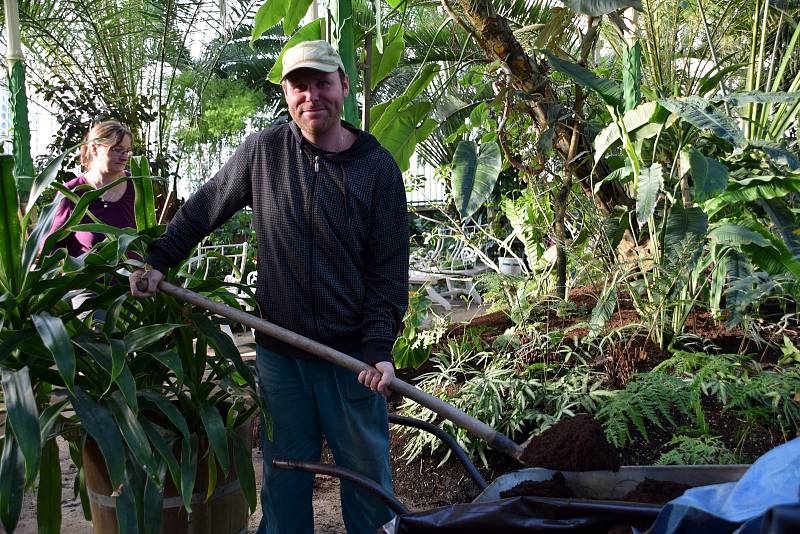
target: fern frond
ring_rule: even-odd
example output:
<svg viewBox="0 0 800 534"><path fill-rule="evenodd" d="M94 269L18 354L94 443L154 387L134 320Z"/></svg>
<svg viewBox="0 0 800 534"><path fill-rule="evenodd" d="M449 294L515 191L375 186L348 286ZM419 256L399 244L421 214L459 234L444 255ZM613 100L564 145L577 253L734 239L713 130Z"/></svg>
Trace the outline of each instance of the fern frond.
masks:
<svg viewBox="0 0 800 534"><path fill-rule="evenodd" d="M688 418L692 418L691 392L686 382L673 376L656 373L636 374L624 390L618 390L606 400L595 416L603 426L606 437L612 445L618 448L624 447L632 438L631 427L635 428L645 439L649 440L645 423L650 422L665 430L667 422L673 428L676 424L673 414Z"/></svg>

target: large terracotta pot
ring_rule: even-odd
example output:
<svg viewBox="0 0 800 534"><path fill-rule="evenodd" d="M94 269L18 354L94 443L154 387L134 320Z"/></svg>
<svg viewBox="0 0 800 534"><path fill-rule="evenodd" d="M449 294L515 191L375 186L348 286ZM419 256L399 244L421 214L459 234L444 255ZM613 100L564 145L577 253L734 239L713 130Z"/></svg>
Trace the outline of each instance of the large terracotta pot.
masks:
<svg viewBox="0 0 800 534"><path fill-rule="evenodd" d="M199 454L196 479L190 514L184 509L179 490L175 487L171 477L167 474L164 494L161 527L161 534L238 534L247 532L249 510L232 464L227 477L223 475L221 468L217 464L217 484L211 496L206 502L206 490L208 486L207 441L202 438L199 445ZM116 515L116 497L111 495L112 489L105 462L96 442L89 437L81 451L92 515L93 529L96 534L116 534L118 530ZM245 445L248 452L252 447L251 423L247 421L236 429L236 435ZM228 442L230 457L233 458L232 443ZM176 457L180 457L180 443L178 443Z"/></svg>

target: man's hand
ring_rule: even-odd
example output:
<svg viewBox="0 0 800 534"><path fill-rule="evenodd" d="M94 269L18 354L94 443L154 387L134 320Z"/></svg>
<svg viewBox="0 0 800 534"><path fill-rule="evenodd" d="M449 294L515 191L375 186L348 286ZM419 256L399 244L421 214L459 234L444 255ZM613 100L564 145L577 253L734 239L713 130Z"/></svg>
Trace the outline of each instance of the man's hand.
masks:
<svg viewBox="0 0 800 534"><path fill-rule="evenodd" d="M163 273L155 269L146 270L140 269L130 275L129 280L131 292L132 296L139 298L154 296L158 289L158 285L163 278Z"/></svg>
<svg viewBox="0 0 800 534"><path fill-rule="evenodd" d="M387 397L390 395L389 385L395 376L394 365L390 362L382 361L376 363L374 367L360 372L358 376L359 382L373 390L379 392Z"/></svg>

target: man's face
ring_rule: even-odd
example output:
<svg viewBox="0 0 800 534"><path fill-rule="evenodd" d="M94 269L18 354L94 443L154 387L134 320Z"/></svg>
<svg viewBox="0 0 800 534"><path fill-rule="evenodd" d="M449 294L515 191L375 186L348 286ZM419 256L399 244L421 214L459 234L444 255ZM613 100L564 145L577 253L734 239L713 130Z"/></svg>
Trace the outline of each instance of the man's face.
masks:
<svg viewBox="0 0 800 534"><path fill-rule="evenodd" d="M337 71L328 73L306 68L291 72L282 83L283 90L291 117L303 131L315 136L325 134L331 131L339 124L344 100L348 93L349 87L348 79Z"/></svg>

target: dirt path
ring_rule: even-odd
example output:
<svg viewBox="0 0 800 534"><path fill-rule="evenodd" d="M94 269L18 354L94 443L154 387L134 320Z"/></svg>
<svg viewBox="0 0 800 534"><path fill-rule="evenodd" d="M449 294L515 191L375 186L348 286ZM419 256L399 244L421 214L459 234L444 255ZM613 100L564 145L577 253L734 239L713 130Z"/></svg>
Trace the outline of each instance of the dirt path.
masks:
<svg viewBox="0 0 800 534"><path fill-rule="evenodd" d="M338 479L317 475L314 492L315 528L317 534L337 534L345 531L341 516L339 494L339 484ZM66 442L59 439L62 474L62 525L61 532L72 534L92 534L92 524L85 520L79 500L73 497L73 488L76 472L70 461ZM15 532L21 534L37 533L35 501L35 494L29 492L25 497L21 518ZM258 450L253 450L253 461L256 474L257 491L261 486L261 470L262 466L261 455ZM255 533L261 518L260 502L259 506L249 520L248 532ZM0 533L6 533L4 529L0 526Z"/></svg>

